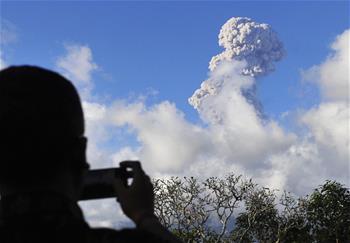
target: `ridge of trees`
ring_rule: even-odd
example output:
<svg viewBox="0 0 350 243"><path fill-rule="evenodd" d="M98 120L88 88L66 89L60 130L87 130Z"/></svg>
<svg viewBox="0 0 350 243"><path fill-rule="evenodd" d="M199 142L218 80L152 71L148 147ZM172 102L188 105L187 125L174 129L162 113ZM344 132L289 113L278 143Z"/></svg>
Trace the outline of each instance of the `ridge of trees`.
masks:
<svg viewBox="0 0 350 243"><path fill-rule="evenodd" d="M201 182L193 177L159 179L153 180L155 195L155 212L162 224L173 232L185 242L255 242L268 243L273 242L277 243L286 242L350 242L350 193L348 188L335 181L328 180L305 197L297 197L288 192L279 193L275 190L260 186L249 179L245 179L240 175L230 174L223 178L211 177Z"/></svg>

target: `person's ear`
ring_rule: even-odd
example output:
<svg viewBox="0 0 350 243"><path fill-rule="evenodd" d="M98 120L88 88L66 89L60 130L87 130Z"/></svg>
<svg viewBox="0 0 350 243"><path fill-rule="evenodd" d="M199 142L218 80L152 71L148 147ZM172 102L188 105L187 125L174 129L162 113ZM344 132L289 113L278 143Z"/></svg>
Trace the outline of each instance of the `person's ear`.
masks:
<svg viewBox="0 0 350 243"><path fill-rule="evenodd" d="M89 167L89 165L86 158L87 140L88 139L84 136L83 136L78 139L78 146L77 150L78 154L78 158L82 165L84 169L88 169Z"/></svg>
<svg viewBox="0 0 350 243"><path fill-rule="evenodd" d="M89 167L89 165L86 160L87 139L87 138L83 136L81 136L75 140L72 150L72 160L74 167L78 167L75 169L88 169Z"/></svg>
<svg viewBox="0 0 350 243"><path fill-rule="evenodd" d="M78 138L77 141L78 145L82 151L83 149L84 153L86 151L87 143L87 138L84 136L82 136Z"/></svg>

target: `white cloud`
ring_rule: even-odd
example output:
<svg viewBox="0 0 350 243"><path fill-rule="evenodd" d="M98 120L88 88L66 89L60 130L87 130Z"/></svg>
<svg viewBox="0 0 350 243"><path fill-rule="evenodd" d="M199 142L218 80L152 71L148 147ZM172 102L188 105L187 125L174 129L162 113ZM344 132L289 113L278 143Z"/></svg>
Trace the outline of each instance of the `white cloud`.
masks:
<svg viewBox="0 0 350 243"><path fill-rule="evenodd" d="M326 158L335 165L339 163L343 165L343 169L338 167L339 171L344 171L346 168L346 161L349 161L349 142L350 112L349 105L344 102L326 102L321 104L316 108L314 108L305 113L301 118L301 122L305 124L310 130L310 135L322 150L328 151L325 154Z"/></svg>
<svg viewBox="0 0 350 243"><path fill-rule="evenodd" d="M331 54L322 64L314 66L303 73L305 79L310 81L315 82L319 85L321 92L323 98L327 100L334 101L349 101L349 69L350 67L349 62L349 58L350 30L345 30L341 35L337 36L336 40L331 44L332 52Z"/></svg>
<svg viewBox="0 0 350 243"><path fill-rule="evenodd" d="M0 70L5 68L9 65L8 64L4 57L4 50L6 45L16 42L18 38L17 29L17 28L13 23L8 20L1 18L0 19Z"/></svg>
<svg viewBox="0 0 350 243"><path fill-rule="evenodd" d="M319 85L321 93L321 103L310 109L300 113L299 118L300 125L306 127L306 132L299 137L297 142L290 147L286 152L278 154L272 154L270 161L272 168L270 171L266 171L267 185L274 185L280 188L286 189L298 194L305 194L312 188L322 183L328 179L336 180L349 186L350 184L350 147L349 142L350 130L350 109L348 99L349 75L349 63L348 59L349 47L349 30L338 36L331 46L333 50L332 54L320 65L314 66L302 74L304 78Z"/></svg>
<svg viewBox="0 0 350 243"><path fill-rule="evenodd" d="M56 66L61 70L66 77L73 81L73 82L80 91L81 95L84 97L89 97L91 92L93 88L92 78L91 76L93 71L94 71L98 68L97 64L93 62L93 58L91 50L88 46L84 45L80 45L74 44L76 45L66 45L65 47L66 51L65 55L58 58L56 62Z"/></svg>
<svg viewBox="0 0 350 243"><path fill-rule="evenodd" d="M83 209L84 215L88 222L90 226L95 227L102 227L123 228L126 226L130 226L134 224L126 218L121 209L118 202L114 199L102 199L104 200L88 201L79 202L79 204Z"/></svg>
<svg viewBox="0 0 350 243"><path fill-rule="evenodd" d="M139 156L137 155L141 152L136 149L132 149L134 148L127 146L129 147L123 147L117 151L117 152L112 155L112 158L114 166L118 167L119 166L119 162L129 160L140 160Z"/></svg>
<svg viewBox="0 0 350 243"><path fill-rule="evenodd" d="M18 37L18 33L17 28L13 23L6 19L0 18L0 45L4 45L12 43L17 41Z"/></svg>
<svg viewBox="0 0 350 243"><path fill-rule="evenodd" d="M1 50L0 52L0 70L6 68L7 66L7 65L4 59L3 58Z"/></svg>
<svg viewBox="0 0 350 243"><path fill-rule="evenodd" d="M321 103L317 106L304 113L300 118L300 122L306 125L309 130L309 140L313 142L317 147L323 168L327 169L327 175L332 178L337 179L350 186L350 140L349 142L350 130L349 82L350 84L349 69L349 42L350 30L346 30L340 35L336 39L331 45L333 52L321 65L315 66L306 72L309 79L313 77L312 81L316 82L320 87L322 98Z"/></svg>
<svg viewBox="0 0 350 243"><path fill-rule="evenodd" d="M85 134L88 138L88 146L87 155L88 161L92 166L92 168L96 168L110 166L112 165L112 159L110 154L103 148L103 144L110 139L110 133L107 120L108 108L104 104L100 104L95 102L91 102L87 100L82 101L84 113L86 129Z"/></svg>
<svg viewBox="0 0 350 243"><path fill-rule="evenodd" d="M325 179L332 179L327 175L327 170L322 162L317 146L313 143L301 138L299 141L291 146L285 151L281 153L272 154L269 159L269 163L271 164L271 168L262 172L261 176L262 178L262 184L274 188L290 191L298 195L305 195L305 193L309 193L311 189L324 182Z"/></svg>
<svg viewBox="0 0 350 243"><path fill-rule="evenodd" d="M196 160L198 155L205 151L208 146L207 142L209 141L206 133L199 127L189 123L185 119L183 113L176 108L174 104L166 101L148 108L141 102L130 104L126 104L123 102L118 102L111 108L115 111L112 118L114 123L118 126L128 125L131 131L135 133L138 141L141 146L138 151L138 157L144 162L145 166L149 171L154 172L177 173L184 170L189 164Z"/></svg>

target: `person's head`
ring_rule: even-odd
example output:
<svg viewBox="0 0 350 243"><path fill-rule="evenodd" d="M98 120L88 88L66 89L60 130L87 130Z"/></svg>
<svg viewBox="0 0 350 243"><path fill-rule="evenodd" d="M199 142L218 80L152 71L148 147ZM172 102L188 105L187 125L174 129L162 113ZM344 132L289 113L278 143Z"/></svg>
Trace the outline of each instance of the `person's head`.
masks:
<svg viewBox="0 0 350 243"><path fill-rule="evenodd" d="M84 136L84 118L81 103L77 92L71 82L54 72L37 67L27 66L10 67L0 71L0 194L7 188L19 189L24 188L46 188L52 185L59 186L62 181L66 180L65 175L73 179L71 184L81 184L82 175L88 165L85 158L86 140Z"/></svg>

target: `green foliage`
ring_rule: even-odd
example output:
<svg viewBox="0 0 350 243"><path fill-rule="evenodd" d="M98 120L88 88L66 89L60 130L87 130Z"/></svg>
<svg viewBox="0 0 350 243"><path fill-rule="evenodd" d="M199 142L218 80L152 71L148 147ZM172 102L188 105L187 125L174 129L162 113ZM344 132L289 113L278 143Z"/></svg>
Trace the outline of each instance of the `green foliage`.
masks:
<svg viewBox="0 0 350 243"><path fill-rule="evenodd" d="M279 215L278 241L279 242L312 242L312 239L310 235L310 227L306 219L306 208L305 206L307 202L306 198L301 198L295 199L290 193L284 192L280 200L280 204L283 209Z"/></svg>
<svg viewBox="0 0 350 243"><path fill-rule="evenodd" d="M350 194L349 189L345 188L341 184L334 181L326 181L326 183L315 190L311 195L306 205L307 213L307 219L309 222L311 229L311 235L316 242L350 242Z"/></svg>
<svg viewBox="0 0 350 243"><path fill-rule="evenodd" d="M275 207L275 202L276 196L274 192L267 188L255 188L246 194L244 198L245 202L245 207L246 211L240 214L237 218L236 225L232 233L232 237L234 241L239 242L274 242L277 240L278 220L278 213Z"/></svg>
<svg viewBox="0 0 350 243"><path fill-rule="evenodd" d="M256 242L267 243L274 242L278 243L285 242L333 242L337 243L350 242L350 196L349 189L334 181L328 181L323 185L313 191L310 196L302 198L295 198L292 194L285 192L278 198L276 191L268 188L262 188L241 176L231 174L224 178L211 177L202 182L192 177L183 179L176 177L154 180L156 213L162 224L171 230L185 242Z"/></svg>

